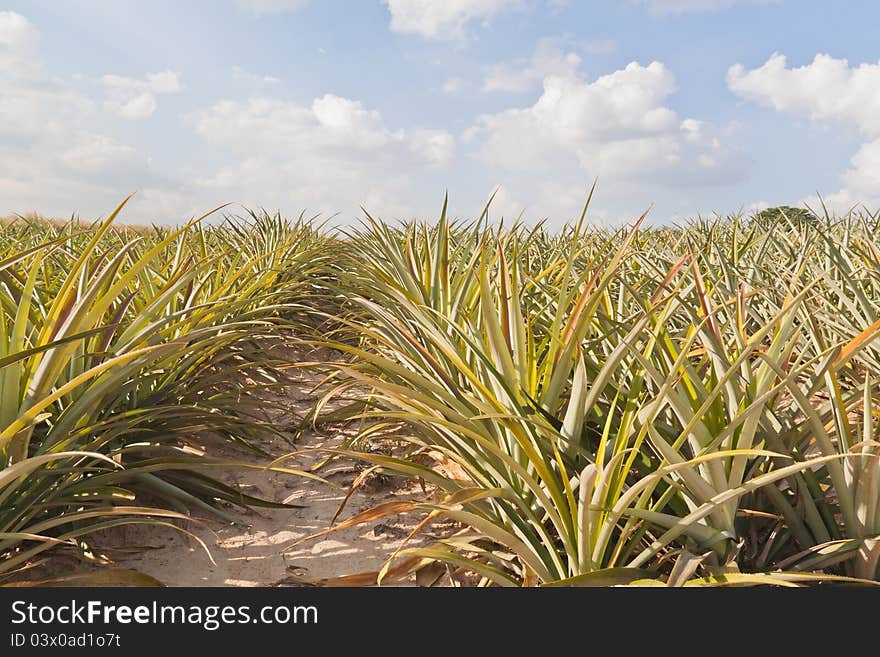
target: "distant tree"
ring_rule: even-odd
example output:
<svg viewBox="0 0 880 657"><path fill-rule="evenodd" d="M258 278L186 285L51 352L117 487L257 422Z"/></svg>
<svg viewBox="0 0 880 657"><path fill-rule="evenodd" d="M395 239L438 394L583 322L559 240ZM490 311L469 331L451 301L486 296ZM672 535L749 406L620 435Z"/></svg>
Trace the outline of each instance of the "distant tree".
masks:
<svg viewBox="0 0 880 657"><path fill-rule="evenodd" d="M755 220L763 222L766 221L777 221L785 217L794 224L805 223L818 223L818 218L815 214L804 208L797 208L789 206L777 206L760 211L755 216Z"/></svg>

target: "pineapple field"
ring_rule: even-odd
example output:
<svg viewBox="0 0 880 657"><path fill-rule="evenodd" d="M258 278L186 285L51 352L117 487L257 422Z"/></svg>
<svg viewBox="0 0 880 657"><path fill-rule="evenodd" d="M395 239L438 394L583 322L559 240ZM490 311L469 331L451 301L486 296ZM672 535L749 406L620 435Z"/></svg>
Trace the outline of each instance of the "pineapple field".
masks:
<svg viewBox="0 0 880 657"><path fill-rule="evenodd" d="M410 519L368 574L339 569L319 584L503 586L806 586L831 582L870 585L880 580L880 243L877 216L864 212L837 216L788 207L652 227L643 217L617 229L592 224L584 211L563 228L490 220L490 205L472 220L452 219L444 207L431 220L392 223L367 215L355 228L333 229L316 217L287 218L262 212L231 216L222 207L176 228L126 225L125 202L97 223L10 216L0 227L0 586L65 582L178 585L160 572L144 572L104 548L112 538L168 532L198 552L217 552L195 527L248 526L253 513L268 513L288 537L266 551L277 557L345 532L387 528L403 515ZM296 496L303 487L336 495L303 523L312 496ZM249 481L284 480L288 495L239 484L244 471ZM391 493L357 498L379 479ZM351 473L343 482L330 476L342 463ZM286 579L286 585L316 584L305 576ZM308 394L288 400L294 385L306 386Z"/></svg>

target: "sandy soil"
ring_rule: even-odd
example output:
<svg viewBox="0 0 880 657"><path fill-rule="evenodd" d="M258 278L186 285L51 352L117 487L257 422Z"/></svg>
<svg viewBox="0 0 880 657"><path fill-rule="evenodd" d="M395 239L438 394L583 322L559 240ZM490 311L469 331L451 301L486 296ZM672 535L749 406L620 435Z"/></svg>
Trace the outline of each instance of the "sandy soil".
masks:
<svg viewBox="0 0 880 657"><path fill-rule="evenodd" d="M353 527L286 549L293 542L328 528L355 477L364 469L363 463L341 458L320 469L317 474L336 486L298 476L250 469L225 472L218 478L241 485L243 492L270 500L302 505L302 509L255 509L236 513L240 526L204 519L190 523L185 528L204 543L211 555L193 538L173 529L133 526L120 529L102 539L101 547L115 562L115 567L134 569L154 577L170 586L301 586L309 583L328 584L328 579L378 570L424 516L418 511L388 517L373 523ZM262 393L266 418L280 428L295 424L317 396L312 390L319 377L300 368L293 372L291 384ZM378 504L394 500L424 499L426 494L417 483L374 474L350 498L338 522ZM297 450L338 447L355 429L339 424L310 429L293 446L278 436L266 435L259 446L275 457ZM207 454L265 464L266 460L221 442L204 439L202 446ZM305 452L284 465L307 470L327 454ZM414 546L453 530L449 526L433 525L406 544ZM436 572L419 577L419 583L440 583L438 576L450 584L449 575ZM416 585L416 577L412 575L395 583L399 585ZM366 577L361 584L373 581Z"/></svg>

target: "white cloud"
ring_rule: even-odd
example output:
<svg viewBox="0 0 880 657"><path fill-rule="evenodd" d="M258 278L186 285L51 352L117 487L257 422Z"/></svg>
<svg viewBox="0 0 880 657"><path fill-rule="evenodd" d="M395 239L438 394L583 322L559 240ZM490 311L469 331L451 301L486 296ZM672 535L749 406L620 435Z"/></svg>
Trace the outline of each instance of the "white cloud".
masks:
<svg viewBox="0 0 880 657"><path fill-rule="evenodd" d="M763 66L748 71L739 63L729 69L727 77L728 86L737 95L782 113L805 116L816 122L833 123L856 129L866 139L851 160L851 168L841 175L842 188L827 198L825 202L838 211L844 211L857 203L880 204L880 93L880 64L863 64L851 67L846 59L836 59L826 54L817 54L810 64L796 68L788 66L785 56L774 53Z"/></svg>
<svg viewBox="0 0 880 657"><path fill-rule="evenodd" d="M94 112L94 103L88 98L60 85L51 83L41 79L24 81L18 80L0 70L0 84L4 85L4 93L0 93L0 135L4 140L4 145L11 147L27 144L37 140L43 136L64 134L84 116Z"/></svg>
<svg viewBox="0 0 880 657"><path fill-rule="evenodd" d="M443 131L391 131L386 128L379 113L365 108L360 102L325 93L307 106L270 98L251 98L247 102L223 101L196 115L195 125L197 133L209 142L239 148L264 148L276 151L287 151L304 161L307 155L323 156L327 154L342 158L350 154L361 153L380 160L383 154L376 149L401 147L423 153L428 152L435 153L423 159L430 163L437 163L445 159L448 148L444 146L437 148L437 144L448 144L452 136Z"/></svg>
<svg viewBox="0 0 880 657"><path fill-rule="evenodd" d="M242 9L257 15L265 14L293 12L304 8L309 2L309 0L236 0L236 4Z"/></svg>
<svg viewBox="0 0 880 657"><path fill-rule="evenodd" d="M623 69L589 82L572 75L548 75L543 82L543 92L534 105L482 116L476 126L465 136L480 141L479 156L489 165L514 171L542 172L546 176L559 168L611 179L632 178L658 180L674 184L700 184L731 181L742 175L745 163L742 155L721 141L722 133L707 123L680 117L662 103L675 89L675 79L662 63L654 62L646 67L634 62Z"/></svg>
<svg viewBox="0 0 880 657"><path fill-rule="evenodd" d="M544 76L542 91L533 104L482 116L462 134L462 141L472 145L473 153L489 170L493 179L511 191L501 204L508 213L516 204L557 219L576 219L592 181L598 177L600 196L605 207L591 210L591 216L613 222L633 219L630 213L644 211L650 202L650 184L654 190L732 184L746 176L750 162L743 152L732 145L732 128L719 128L706 121L680 116L665 103L677 88L672 74L660 61L644 66L634 62L622 69L589 81L570 70ZM633 205L635 199L646 199L644 207Z"/></svg>
<svg viewBox="0 0 880 657"><path fill-rule="evenodd" d="M521 0L385 0L391 16L390 29L395 32L416 34L429 39L446 40L460 39L464 37L466 25L473 21L481 21L486 24L497 14L521 6Z"/></svg>
<svg viewBox="0 0 880 657"><path fill-rule="evenodd" d="M59 160L67 166L69 170L100 175L106 173L109 165L118 165L137 156L134 148L117 142L108 136L84 133L78 133L69 145L59 155Z"/></svg>
<svg viewBox="0 0 880 657"><path fill-rule="evenodd" d="M19 77L24 73L31 72L33 55L36 48L37 38L37 33L32 24L23 16L11 11L0 11L0 71L9 76Z"/></svg>
<svg viewBox="0 0 880 657"><path fill-rule="evenodd" d="M157 105L156 96L162 94L171 94L179 92L182 87L180 83L180 74L172 71L164 71L156 73L147 73L143 80L114 75L104 75L101 79L107 93L107 98L104 103L105 110L126 119L140 119L147 118L155 112Z"/></svg>
<svg viewBox="0 0 880 657"><path fill-rule="evenodd" d="M647 5L653 13L662 14L700 12L713 11L730 8L737 5L760 4L768 4L780 0L634 0L640 4Z"/></svg>
<svg viewBox="0 0 880 657"><path fill-rule="evenodd" d="M272 85L280 83L280 79L270 75L259 75L246 70L237 65L232 67L232 76L234 80L247 82L253 84L270 84Z"/></svg>
<svg viewBox="0 0 880 657"><path fill-rule="evenodd" d="M729 69L727 79L729 88L739 96L773 108L777 111L805 115L816 121L836 121L854 126L871 138L880 137L880 96L877 92L880 84L880 64L863 64L852 68L846 59L836 59L826 54L817 54L811 64L797 68L788 68L785 55L774 54L760 67L747 72L739 63Z"/></svg>
<svg viewBox="0 0 880 657"><path fill-rule="evenodd" d="M548 75L573 76L581 63L581 58L574 52L564 52L560 49L557 39L546 38L539 41L529 60L520 60L511 65L504 64L493 67L485 79L482 87L484 92L523 92L531 89Z"/></svg>
<svg viewBox="0 0 880 657"><path fill-rule="evenodd" d="M419 161L434 165L443 165L448 163L452 160L454 152L454 138L450 133L444 130L418 129L412 131L410 135L410 149Z"/></svg>
<svg viewBox="0 0 880 657"><path fill-rule="evenodd" d="M19 56L21 52L31 50L37 37L36 31L30 22L23 16L11 11L0 11L0 47L4 54L8 53L13 56Z"/></svg>
<svg viewBox="0 0 880 657"><path fill-rule="evenodd" d="M76 212L89 217L108 212L130 191L139 191L124 213L123 220L171 222L195 215L219 203L238 200L252 207L279 208L291 213L307 208L327 214L343 210L347 219L357 214L361 204L387 216L411 215L434 207L436 198L425 195L454 156L455 140L448 131L425 128L389 128L379 113L357 101L326 94L305 105L269 98L219 102L191 115L191 124L200 138L211 144L210 159L170 167L168 175L158 175L144 153L109 134L105 126L108 112L132 118L146 116L154 110L157 96L181 89L181 78L174 72L151 73L139 79L110 75L95 80L81 75L66 81L43 74L37 43L37 32L25 18L0 16L1 69L0 74L0 143L5 157L0 158L0 215L35 210L60 217ZM96 100L75 85L96 85L107 95ZM25 60L34 63L27 78L18 64Z"/></svg>
<svg viewBox="0 0 880 657"><path fill-rule="evenodd" d="M222 190L225 198L234 193L241 201L291 209L306 207L326 213L354 210L361 204L384 203L383 212L405 212L409 209L397 200L404 196L413 174L447 164L453 156L454 139L447 131L426 129L389 130L378 111L368 109L360 102L326 93L307 106L271 98L252 98L244 102L222 101L192 116L195 130L203 139L224 149L229 162L198 182L203 189Z"/></svg>
<svg viewBox="0 0 880 657"><path fill-rule="evenodd" d="M0 143L3 153L0 163L0 215L36 210L65 217L75 211L106 212L117 204L125 194L144 184L155 184L156 176L150 172L146 159L133 148L95 129L100 122L100 109L91 98L66 82L47 75L44 71L38 47L39 37L37 30L24 16L10 12L0 12L0 110ZM147 81L157 89L166 90L172 88L173 80L161 74Z"/></svg>
<svg viewBox="0 0 880 657"><path fill-rule="evenodd" d="M763 200L759 200L749 205L745 212L746 215L756 214L771 207L768 202Z"/></svg>

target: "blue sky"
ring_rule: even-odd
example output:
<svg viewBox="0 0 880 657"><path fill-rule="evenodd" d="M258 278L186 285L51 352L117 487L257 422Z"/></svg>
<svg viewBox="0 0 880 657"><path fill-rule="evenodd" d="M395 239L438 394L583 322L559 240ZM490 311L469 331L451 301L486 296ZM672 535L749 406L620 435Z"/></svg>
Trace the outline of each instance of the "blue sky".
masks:
<svg viewBox="0 0 880 657"><path fill-rule="evenodd" d="M599 180L591 215L596 222L627 222L649 207L654 222L785 204L814 203L817 191L836 212L859 204L880 207L880 56L875 37L880 8L869 0L840 3L785 0L621 0L617 2L542 0L223 0L183 3L166 0L35 0L0 4L0 213L36 211L49 215L95 217L106 213L127 193L138 191L124 218L172 224L226 202L334 216L339 225L357 220L361 206L387 219L435 216L447 188L453 213L464 218L477 213L496 188L493 216L546 218L556 226L576 215L594 178Z"/></svg>

